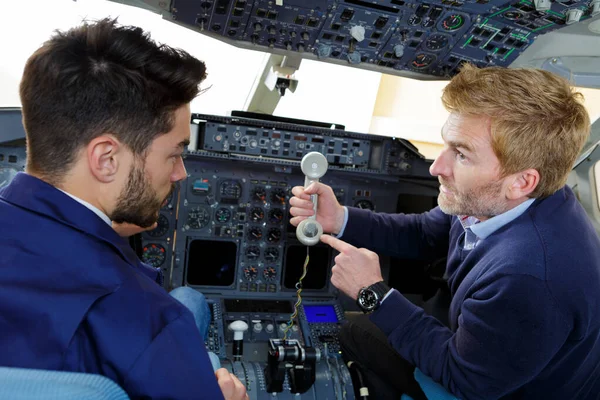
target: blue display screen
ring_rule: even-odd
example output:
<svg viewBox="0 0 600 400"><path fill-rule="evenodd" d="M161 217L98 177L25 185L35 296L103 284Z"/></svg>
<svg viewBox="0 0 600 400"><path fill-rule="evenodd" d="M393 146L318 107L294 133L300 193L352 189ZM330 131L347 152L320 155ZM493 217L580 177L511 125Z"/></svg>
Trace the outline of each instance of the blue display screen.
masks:
<svg viewBox="0 0 600 400"><path fill-rule="evenodd" d="M307 320L310 323L334 323L338 322L337 316L333 305L304 305L304 309Z"/></svg>

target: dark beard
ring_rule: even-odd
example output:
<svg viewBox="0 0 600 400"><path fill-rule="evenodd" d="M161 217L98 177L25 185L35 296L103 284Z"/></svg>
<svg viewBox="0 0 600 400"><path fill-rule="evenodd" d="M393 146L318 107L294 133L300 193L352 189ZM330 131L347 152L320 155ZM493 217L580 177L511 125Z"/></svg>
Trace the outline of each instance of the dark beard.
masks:
<svg viewBox="0 0 600 400"><path fill-rule="evenodd" d="M145 175L143 162L140 168L137 160L130 172L127 184L121 193L117 201L117 204L110 218L113 222L120 223L125 222L145 228L152 226L158 220L159 211L165 199L160 199ZM170 193L174 190L175 186L174 184Z"/></svg>

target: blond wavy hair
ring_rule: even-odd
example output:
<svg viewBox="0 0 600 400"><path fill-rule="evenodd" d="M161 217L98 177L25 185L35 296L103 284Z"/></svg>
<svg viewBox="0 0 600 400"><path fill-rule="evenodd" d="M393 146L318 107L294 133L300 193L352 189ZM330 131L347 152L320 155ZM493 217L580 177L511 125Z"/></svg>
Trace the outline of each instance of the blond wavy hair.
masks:
<svg viewBox="0 0 600 400"><path fill-rule="evenodd" d="M543 70L526 68L510 69L498 67L478 68L467 63L444 89L442 97L443 104L448 111L462 114L486 116L491 118L492 147L500 162L502 178L533 167L540 175L540 181L530 196L535 198L549 196L565 185L568 175L590 132L590 118L582 103L584 95L573 90L568 81L558 76Z"/></svg>

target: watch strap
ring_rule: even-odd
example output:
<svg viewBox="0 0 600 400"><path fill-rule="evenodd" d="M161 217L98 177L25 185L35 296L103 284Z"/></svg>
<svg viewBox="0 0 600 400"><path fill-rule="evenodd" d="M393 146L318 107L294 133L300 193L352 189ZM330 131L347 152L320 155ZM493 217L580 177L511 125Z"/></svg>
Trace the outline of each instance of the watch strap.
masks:
<svg viewBox="0 0 600 400"><path fill-rule="evenodd" d="M389 291L391 289L384 281L380 281L369 286L366 288L375 292L380 302L382 301L385 296Z"/></svg>

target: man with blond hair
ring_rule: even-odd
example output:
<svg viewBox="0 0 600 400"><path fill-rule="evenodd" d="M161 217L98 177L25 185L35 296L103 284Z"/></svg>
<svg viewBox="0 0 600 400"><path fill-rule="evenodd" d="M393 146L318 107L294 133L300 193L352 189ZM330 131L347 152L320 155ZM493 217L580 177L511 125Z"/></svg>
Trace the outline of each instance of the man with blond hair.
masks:
<svg viewBox="0 0 600 400"><path fill-rule="evenodd" d="M461 399L593 399L600 393L600 240L573 192L565 185L571 169L589 133L590 122L588 114L567 81L546 71L531 69L478 68L468 65L444 88L442 100L450 115L442 130L444 148L429 170L440 182L439 206L420 215L382 214L340 205L329 186L319 183L292 189L295 196L290 200L294 226L313 213L309 194L319 194L317 219L332 236L324 235L321 240L338 251L330 280L337 288L355 300L369 316L346 325L341 333L344 357L358 361L363 367L371 394L378 399L398 398L404 392L416 399L425 397L412 375L415 367ZM384 284L377 253L432 261L447 256L446 273L451 297L448 328Z"/></svg>

